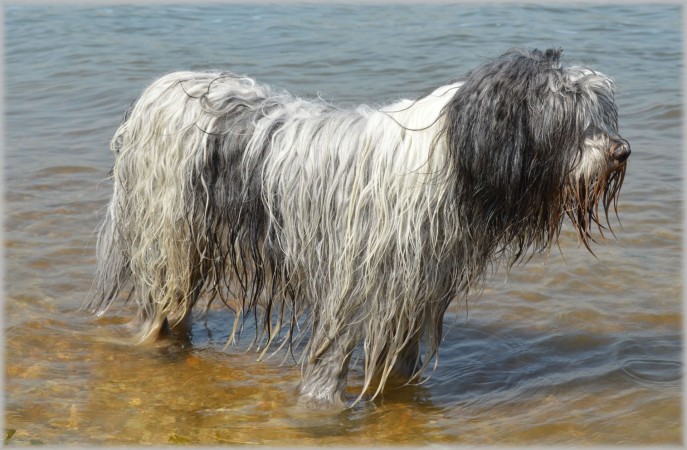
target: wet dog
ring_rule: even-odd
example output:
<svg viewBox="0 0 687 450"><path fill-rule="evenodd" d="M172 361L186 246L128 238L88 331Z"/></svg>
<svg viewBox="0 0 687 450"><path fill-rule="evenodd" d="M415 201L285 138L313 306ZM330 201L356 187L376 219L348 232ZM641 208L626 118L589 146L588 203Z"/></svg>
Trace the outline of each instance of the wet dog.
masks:
<svg viewBox="0 0 687 450"><path fill-rule="evenodd" d="M417 99L401 101L381 108L341 108L320 100L308 101L232 73L182 72L169 74L154 82L135 103L112 140L114 192L98 237L96 277L87 307L102 312L125 292L138 306L140 325L139 343L153 341L163 333L183 329L195 304L220 299L235 311L234 337L248 316L256 320L258 349L293 347L301 336L306 343L299 353L302 363L301 403L318 406L342 406L351 354L359 348L365 376L361 395L378 396L390 376L415 381L436 354L441 339L443 314L451 301L480 286L489 270L499 264L509 267L533 254L546 251L557 241L564 217L569 217L583 244L589 248L593 227L602 230L616 204L631 148L619 134L613 80L581 65L562 63L560 49L541 51L512 50Z"/></svg>

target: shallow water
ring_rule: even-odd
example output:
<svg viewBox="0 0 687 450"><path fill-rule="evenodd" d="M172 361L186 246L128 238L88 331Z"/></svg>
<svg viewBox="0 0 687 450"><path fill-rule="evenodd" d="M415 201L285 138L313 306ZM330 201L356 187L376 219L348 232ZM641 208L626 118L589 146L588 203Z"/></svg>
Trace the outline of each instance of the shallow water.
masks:
<svg viewBox="0 0 687 450"><path fill-rule="evenodd" d="M682 12L679 6L614 5L573 8L506 5L348 6L257 6L89 7L5 5L5 214L4 255L5 437L8 444L178 444L363 445L443 443L456 444L681 444L682 440L682 279L681 274L682 192ZM113 162L107 144L125 110L147 83L164 72L181 69L221 68L245 74L301 95L319 96L336 102L380 104L401 97L416 97L512 46L531 47L562 46L566 58L583 61L614 77L617 83L621 130L633 149L619 210L623 225L615 227L617 238L595 246L596 259L580 247L566 224L557 250L506 273L499 271L480 297L457 303L446 318L446 332L437 368L421 386L387 390L382 398L333 415L295 409L299 368L279 355L262 362L246 348L250 339L224 350L232 319L227 311L215 308L193 326L193 344L134 348L112 342L126 332L127 308L97 319L79 310L93 275L94 233L112 188L106 176ZM349 385L353 395L363 380L355 367Z"/></svg>

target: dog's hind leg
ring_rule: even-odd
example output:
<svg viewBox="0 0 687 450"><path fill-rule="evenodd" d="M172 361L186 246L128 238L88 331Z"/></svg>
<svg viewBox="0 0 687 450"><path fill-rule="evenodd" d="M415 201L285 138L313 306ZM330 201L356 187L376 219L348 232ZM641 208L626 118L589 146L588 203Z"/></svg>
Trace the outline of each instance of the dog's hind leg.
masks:
<svg viewBox="0 0 687 450"><path fill-rule="evenodd" d="M171 339L185 343L190 343L192 334L192 307L186 307L175 314L171 314L164 318L158 333L158 339Z"/></svg>
<svg viewBox="0 0 687 450"><path fill-rule="evenodd" d="M184 343L190 343L192 334L192 311L195 300L183 304L185 305L167 314L158 312L154 306L144 309L140 313L140 328L138 341L142 344L151 343L165 339L170 339ZM149 299L149 305L154 305L153 301Z"/></svg>
<svg viewBox="0 0 687 450"><path fill-rule="evenodd" d="M186 294L179 292L176 296L174 303L177 307L169 312L163 319L158 332L158 339L166 338L173 339L182 343L190 343L192 335L192 310L200 297L204 291L208 269L207 264L204 265L200 263L201 257L194 252L193 257L188 259L191 263L189 282L190 291Z"/></svg>
<svg viewBox="0 0 687 450"><path fill-rule="evenodd" d="M153 252L149 257L156 262L154 267L139 265L139 270L135 274L135 292L139 310L139 344L151 343L163 339L171 339L182 342L191 342L191 325L192 311L198 300L205 291L209 271L208 260L202 256L200 245L174 245L167 246L163 257ZM192 242L191 238L176 233L179 242ZM160 248L160 245L153 245L149 248ZM168 241L176 242L168 236L167 236ZM176 261L173 266L169 261Z"/></svg>

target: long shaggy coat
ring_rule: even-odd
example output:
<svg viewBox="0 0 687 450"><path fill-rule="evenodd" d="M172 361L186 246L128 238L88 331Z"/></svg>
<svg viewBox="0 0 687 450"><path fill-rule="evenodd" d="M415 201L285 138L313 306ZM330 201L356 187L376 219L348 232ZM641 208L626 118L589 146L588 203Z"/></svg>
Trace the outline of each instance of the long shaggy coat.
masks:
<svg viewBox="0 0 687 450"><path fill-rule="evenodd" d="M342 404L351 353L360 347L365 377L363 391L378 395L391 373L414 380L436 354L441 339L443 314L450 302L479 285L499 260L509 267L532 253L546 251L556 241L564 216L569 216L583 244L589 246L592 225L601 228L599 209L607 213L617 199L630 150L626 141L619 137L613 80L588 68L560 62L560 50L512 50L416 100L405 100L383 107L340 108L320 100L308 101L232 73L180 72L164 76L145 89L112 139L114 192L97 240L98 267L88 307L101 311L125 293L139 309L140 342L154 341L165 328L182 325L199 299L220 299L235 310L234 334L248 316L257 322L259 349L293 345L297 336L308 338L302 353L303 379L300 389L303 403Z"/></svg>

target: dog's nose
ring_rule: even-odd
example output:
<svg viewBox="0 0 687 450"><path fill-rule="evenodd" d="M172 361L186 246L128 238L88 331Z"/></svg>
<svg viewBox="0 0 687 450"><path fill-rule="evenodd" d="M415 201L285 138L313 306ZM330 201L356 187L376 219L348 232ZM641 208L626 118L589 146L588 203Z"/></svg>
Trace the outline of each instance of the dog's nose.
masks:
<svg viewBox="0 0 687 450"><path fill-rule="evenodd" d="M623 139L614 140L611 149L611 157L619 163L623 163L627 160L631 153L630 145L627 141Z"/></svg>

